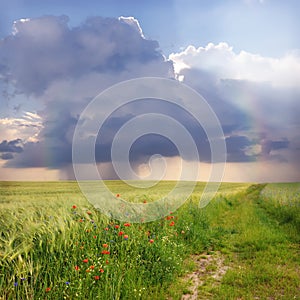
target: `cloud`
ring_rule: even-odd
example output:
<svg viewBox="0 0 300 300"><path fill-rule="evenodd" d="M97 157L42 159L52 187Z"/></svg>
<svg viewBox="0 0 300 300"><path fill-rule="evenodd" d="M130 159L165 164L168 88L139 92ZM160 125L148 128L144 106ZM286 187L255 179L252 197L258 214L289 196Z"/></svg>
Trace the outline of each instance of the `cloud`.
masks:
<svg viewBox="0 0 300 300"><path fill-rule="evenodd" d="M19 153L23 151L23 149L21 145L20 147L21 141L20 139L16 139L16 140L9 141L5 140L0 143L0 152L6 152Z"/></svg>
<svg viewBox="0 0 300 300"><path fill-rule="evenodd" d="M142 29L138 21L138 20L133 17L126 17L122 16L117 19L129 25L135 29L139 34L142 38L146 38L145 37L143 33Z"/></svg>
<svg viewBox="0 0 300 300"><path fill-rule="evenodd" d="M300 53L292 52L280 58L272 58L246 52L235 53L232 47L225 43L213 44L198 48L191 46L179 53L172 53L167 60L160 51L158 42L146 38L137 20L132 17L122 17L118 19L97 17L90 18L77 27L70 28L68 17L45 16L40 18L19 20L14 23L13 33L2 40L0 44L0 75L1 87L6 92L3 101L20 98L20 107L32 107L17 117L6 116L0 120L0 131L6 146L11 141L22 140L22 151L16 152L2 151L1 159L6 161L5 168L27 168L36 167L62 170L64 178L72 177L71 163L72 141L74 129L81 113L88 103L102 91L116 83L137 77L152 76L176 79L175 75L204 96L219 118L225 134L228 153L228 161L234 163L245 162L252 164L258 161L299 164L299 117L300 109L298 103L300 95L299 83L300 73ZM210 151L209 142L204 131L188 112L155 99L145 99L121 108L111 114L103 126L101 139L96 146L96 158L98 163L104 166L105 178L115 178L116 174L112 171L110 152L112 140L119 129L127 122L136 116L144 113L155 112L167 114L185 126L194 139L202 162L210 162ZM143 167L151 155L159 153L170 161L179 161L178 151L170 141L157 135L150 135L139 139L133 144L130 159L134 169L144 171ZM193 163L194 157L190 156L186 159ZM100 106L99 110L104 112L105 108Z"/></svg>
<svg viewBox="0 0 300 300"><path fill-rule="evenodd" d="M2 155L1 153L1 157L0 155L1 159L6 160L13 159L14 158L13 154L9 153L3 153Z"/></svg>
<svg viewBox="0 0 300 300"><path fill-rule="evenodd" d="M158 50L158 42L145 39L138 30L139 26L137 21L132 18L122 18L118 19L97 17L89 18L79 27L71 28L67 25L69 20L67 16L47 16L39 18L15 21L13 34L5 38L1 43L0 52L2 76L11 82L13 81L18 91L30 95L42 95L51 83L61 80L77 78L90 73L116 73L125 72L133 66L146 65L152 62L162 62L161 68L165 64L165 70L169 68L167 63L163 63L163 58Z"/></svg>
<svg viewBox="0 0 300 300"><path fill-rule="evenodd" d="M168 57L173 61L176 72L180 74L182 69L187 68L200 69L214 74L219 79L223 79L244 80L254 82L267 82L276 87L299 87L300 69L300 56L297 51L293 51L280 58L276 58L264 57L258 54L254 54L244 51L237 53L227 43L223 42L216 45L211 43L204 47L196 47L192 45L188 46L185 50L179 53L173 53Z"/></svg>
<svg viewBox="0 0 300 300"><path fill-rule="evenodd" d="M0 119L0 135L2 139L11 140L20 138L24 142L31 141L36 141L38 134L43 126L41 118L37 114L29 112L24 112L22 117L14 118L13 117L9 118L4 118Z"/></svg>
<svg viewBox="0 0 300 300"><path fill-rule="evenodd" d="M282 161L299 166L299 152L297 148L299 137L300 122L298 117L300 113L299 101L300 95L299 81L300 77L300 57L297 51L291 52L280 58L272 58L246 52L235 53L232 47L225 43L213 44L211 43L204 47L198 47L190 46L180 53L173 53L168 58L173 60L176 76L202 94L212 107L218 116L225 132L228 155L228 162Z"/></svg>
<svg viewBox="0 0 300 300"><path fill-rule="evenodd" d="M14 153L19 153L23 152L23 148L22 141L21 139L15 139L17 140L6 141L8 140L3 140L0 144L0 158L4 160L10 160L14 158L13 152Z"/></svg>
<svg viewBox="0 0 300 300"><path fill-rule="evenodd" d="M0 120L0 127L9 124L7 128L3 128L3 134L24 139L24 151L7 163L5 167L37 167L60 168L71 163L71 147L74 128L81 112L90 101L103 90L116 83L136 77L151 76L174 78L173 64L162 55L157 41L146 39L137 20L132 17L122 17L118 19L97 17L89 18L78 27L71 28L68 23L68 16L46 16L34 19L22 19L14 23L13 33L2 40L0 46L0 80L3 84L6 94L16 98L16 95L24 95L21 105L26 101L28 106L39 105L38 115L27 113L20 118L6 118ZM124 115L115 116L113 127L115 131L119 119L123 121ZM106 161L108 156L106 152L100 155L99 161ZM18 129L27 128L27 132ZM10 101L7 96L4 100Z"/></svg>

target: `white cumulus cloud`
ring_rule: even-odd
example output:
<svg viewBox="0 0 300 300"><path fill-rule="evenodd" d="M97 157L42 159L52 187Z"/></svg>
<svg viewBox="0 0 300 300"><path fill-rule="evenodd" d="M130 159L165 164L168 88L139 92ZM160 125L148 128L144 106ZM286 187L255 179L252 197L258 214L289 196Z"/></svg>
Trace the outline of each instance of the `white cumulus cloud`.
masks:
<svg viewBox="0 0 300 300"><path fill-rule="evenodd" d="M216 45L211 43L204 47L195 47L191 45L187 47L184 51L177 53L173 53L168 57L175 63L175 70L179 75L184 68L191 68L209 72L213 74L219 79L223 79L246 80L256 82L268 82L274 86L283 87L299 87L300 77L300 55L296 51L289 53L282 57L278 58L265 57L258 54L254 54L244 51L237 53L226 43L223 42Z"/></svg>

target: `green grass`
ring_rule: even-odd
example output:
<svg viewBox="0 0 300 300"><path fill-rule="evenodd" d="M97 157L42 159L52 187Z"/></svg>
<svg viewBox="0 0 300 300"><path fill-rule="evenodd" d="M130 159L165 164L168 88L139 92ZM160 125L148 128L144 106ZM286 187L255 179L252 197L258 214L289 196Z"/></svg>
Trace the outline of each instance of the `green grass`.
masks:
<svg viewBox="0 0 300 300"><path fill-rule="evenodd" d="M153 222L142 224L127 224L109 218L94 210L81 194L76 182L50 182L44 183L22 182L1 182L0 190L0 299L165 299L169 297L177 300L190 289L182 279L188 270L189 273L195 266L189 257L206 253L221 252L229 269L222 279L221 283L217 285L210 279L203 285L199 287L199 295L206 299L269 299L300 299L300 275L298 215L292 212L299 208L299 198L292 196L299 191L292 185L284 186L284 196L289 192L295 205L286 204L280 193L282 186L278 185L222 184L214 200L204 209L198 209L198 201L205 184L198 183L194 192L182 207L166 217ZM153 201L168 194L175 182L160 182L158 186L147 189L136 190L118 181L107 181L107 187L115 194L120 193L123 199L136 202ZM215 271L216 265L208 265L207 272ZM287 208L291 216L284 219ZM269 189L278 191L270 194Z"/></svg>

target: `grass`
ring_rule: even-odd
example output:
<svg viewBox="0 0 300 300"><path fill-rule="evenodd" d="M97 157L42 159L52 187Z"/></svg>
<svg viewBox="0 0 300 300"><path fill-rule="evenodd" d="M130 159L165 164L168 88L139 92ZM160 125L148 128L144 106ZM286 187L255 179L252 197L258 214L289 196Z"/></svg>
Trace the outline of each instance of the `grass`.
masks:
<svg viewBox="0 0 300 300"><path fill-rule="evenodd" d="M222 184L216 198L204 209L198 209L198 200L204 187L204 183L198 183L194 192L181 208L165 217L153 222L142 224L129 224L108 218L93 209L81 194L76 182L55 182L39 183L1 182L0 190L0 299L164 299L169 298L178 299L190 290L189 284L183 281L186 272L190 272L197 266L191 258L197 255L201 258L207 254L222 253L228 269L218 285L209 277L199 288L199 297L205 299L300 299L300 267L298 219L299 198L293 195L299 191L295 185L278 185ZM158 186L147 189L135 190L118 181L109 181L106 186L115 194L120 193L124 199L138 202L153 201L166 194L174 186L174 182L160 182ZM295 205L290 205L291 201L282 200L282 195L288 192ZM206 265L207 273L216 271L217 265Z"/></svg>

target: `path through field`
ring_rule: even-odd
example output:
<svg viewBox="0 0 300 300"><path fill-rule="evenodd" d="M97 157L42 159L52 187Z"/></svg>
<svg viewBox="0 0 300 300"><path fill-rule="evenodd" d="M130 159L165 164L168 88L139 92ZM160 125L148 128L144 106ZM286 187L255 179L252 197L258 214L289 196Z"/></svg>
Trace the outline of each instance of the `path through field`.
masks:
<svg viewBox="0 0 300 300"><path fill-rule="evenodd" d="M227 199L227 208L223 202L219 208L220 214L212 217L215 226L223 228L225 233L222 245L218 251L213 251L208 255L198 255L190 257L195 261L194 271L186 275L184 279L188 284L188 288L181 300L209 299L300 299L300 258L299 229L287 222L281 222L268 212L259 199L262 185L249 190L243 198L233 199ZM219 212L217 207L215 213Z"/></svg>
<svg viewBox="0 0 300 300"><path fill-rule="evenodd" d="M210 280L214 286L218 285L228 269L228 266L224 265L224 257L219 251L211 254L194 255L191 257L195 265L195 271L186 275L184 280L191 283L188 293L187 291L181 298L181 300L194 300L201 299L201 294L199 294L199 287L206 283L205 282Z"/></svg>

